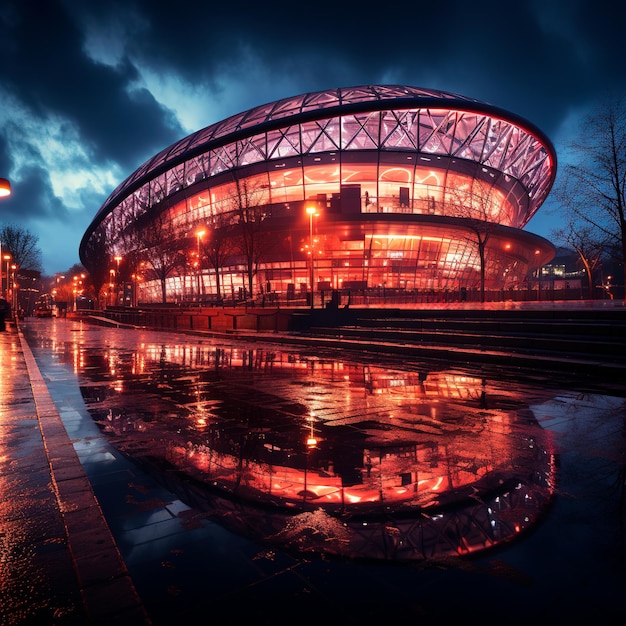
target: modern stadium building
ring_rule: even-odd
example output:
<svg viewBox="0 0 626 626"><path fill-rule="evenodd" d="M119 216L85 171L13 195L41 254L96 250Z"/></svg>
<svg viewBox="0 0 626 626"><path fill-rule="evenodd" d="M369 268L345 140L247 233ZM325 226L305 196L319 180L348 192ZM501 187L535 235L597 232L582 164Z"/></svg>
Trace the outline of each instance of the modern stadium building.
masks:
<svg viewBox="0 0 626 626"><path fill-rule="evenodd" d="M547 136L525 119L484 102L441 91L394 85L372 85L321 91L288 98L245 111L189 135L159 153L136 170L111 193L84 234L79 250L82 264L105 285L110 277L135 286L133 302L205 302L243 298L309 303L312 286L316 302L340 293L374 298L383 293L415 299L444 293L466 298L468 291L491 292L524 288L528 273L553 259L555 248L544 238L522 230L547 197L556 176L556 152Z"/></svg>

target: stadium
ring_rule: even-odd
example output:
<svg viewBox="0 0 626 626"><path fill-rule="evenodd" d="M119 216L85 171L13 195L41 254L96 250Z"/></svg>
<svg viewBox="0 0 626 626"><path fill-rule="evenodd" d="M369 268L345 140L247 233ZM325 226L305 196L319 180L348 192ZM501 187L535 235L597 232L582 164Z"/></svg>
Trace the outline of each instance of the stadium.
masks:
<svg viewBox="0 0 626 626"><path fill-rule="evenodd" d="M113 304L262 301L319 306L347 295L355 301L378 302L390 296L415 301L425 298L461 299L525 287L529 273L552 260L556 249L547 239L522 230L547 197L556 177L556 152L549 139L529 121L490 104L451 93L407 86L370 85L309 93L258 106L193 133L160 152L137 169L110 194L84 234L79 251L81 261L97 282L109 290Z"/></svg>

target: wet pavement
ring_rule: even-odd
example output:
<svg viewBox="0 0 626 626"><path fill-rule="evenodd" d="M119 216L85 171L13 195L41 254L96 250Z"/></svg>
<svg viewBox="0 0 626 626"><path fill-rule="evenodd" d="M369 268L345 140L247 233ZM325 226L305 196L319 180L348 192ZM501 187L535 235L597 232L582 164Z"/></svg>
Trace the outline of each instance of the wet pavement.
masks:
<svg viewBox="0 0 626 626"><path fill-rule="evenodd" d="M0 419L0 565L0 620L1 624L169 623L187 620L235 625L250 617L258 624L318 623L348 624L399 619L504 619L513 624L535 619L622 624L626 615L622 597L626 576L625 483L626 469L626 389L612 384L607 394L568 386L566 379L515 383L515 372L495 373L431 363L349 359L334 351L94 326L78 320L28 320L0 335L2 401Z"/></svg>
<svg viewBox="0 0 626 626"><path fill-rule="evenodd" d="M19 624L62 624L111 623L113 615L118 624L150 623L125 566L74 447L28 346L17 333L14 325L8 325L7 331L0 333L0 619L2 625Z"/></svg>

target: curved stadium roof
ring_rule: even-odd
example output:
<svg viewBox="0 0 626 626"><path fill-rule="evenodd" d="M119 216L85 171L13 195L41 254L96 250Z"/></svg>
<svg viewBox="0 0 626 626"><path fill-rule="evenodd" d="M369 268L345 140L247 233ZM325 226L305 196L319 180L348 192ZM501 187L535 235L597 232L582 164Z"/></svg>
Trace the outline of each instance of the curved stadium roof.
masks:
<svg viewBox="0 0 626 626"><path fill-rule="evenodd" d="M473 113L479 116L482 121L465 130L465 136L454 138L445 146L414 146L419 151L457 157L485 163L519 178L519 172L515 170L515 162L524 161L522 174L535 179L526 184L537 207L543 202L554 180L556 169L556 153L548 137L538 128L528 121L505 110L480 101L444 91L397 85L371 85L324 90L287 98L253 108L202 129L183 138L158 153L137 169L112 192L98 212L88 232L126 197L155 177L200 154L258 134L300 123L369 111L420 109L431 109ZM502 128L492 126L502 122L509 128L517 128L526 136L524 141L510 142ZM524 154L508 160L510 171L500 165L503 154L510 153L512 149ZM531 173L534 160L537 166ZM458 132L456 123L452 132ZM496 154L499 161L493 164Z"/></svg>

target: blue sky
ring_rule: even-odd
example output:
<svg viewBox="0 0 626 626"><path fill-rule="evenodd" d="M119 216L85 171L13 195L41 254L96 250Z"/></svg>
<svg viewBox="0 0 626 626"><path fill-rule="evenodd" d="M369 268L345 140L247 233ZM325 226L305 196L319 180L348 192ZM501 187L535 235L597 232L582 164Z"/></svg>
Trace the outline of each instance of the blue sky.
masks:
<svg viewBox="0 0 626 626"><path fill-rule="evenodd" d="M217 3L195 0L180 3L149 0L0 0L0 176L11 179L13 195L0 201L0 225L19 224L38 236L45 274L61 273L79 261L78 247L85 230L110 192L148 158L185 135L252 107L282 98L322 89L380 83L405 84L454 92L502 107L533 122L553 140L561 164L566 158L566 147L581 130L582 120L609 96L626 88L625 44L626 5L606 0L545 0L426 3L398 1L387 5L353 2L304 4L295 9L293 3ZM525 228L548 238L561 219L550 211L550 199Z"/></svg>

